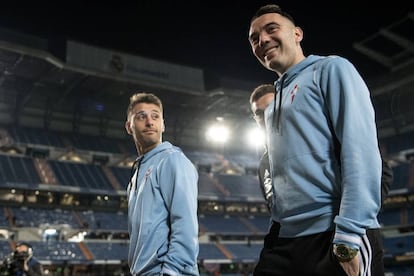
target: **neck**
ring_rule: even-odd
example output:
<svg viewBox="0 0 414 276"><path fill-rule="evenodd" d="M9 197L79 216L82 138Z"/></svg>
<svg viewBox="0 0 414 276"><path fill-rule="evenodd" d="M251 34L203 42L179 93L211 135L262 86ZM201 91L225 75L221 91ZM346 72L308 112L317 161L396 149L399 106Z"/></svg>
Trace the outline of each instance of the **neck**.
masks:
<svg viewBox="0 0 414 276"><path fill-rule="evenodd" d="M150 151L162 143L160 142L158 142L158 143L150 145L145 147L141 145L137 144L137 146L136 144L138 153L139 156L145 154Z"/></svg>

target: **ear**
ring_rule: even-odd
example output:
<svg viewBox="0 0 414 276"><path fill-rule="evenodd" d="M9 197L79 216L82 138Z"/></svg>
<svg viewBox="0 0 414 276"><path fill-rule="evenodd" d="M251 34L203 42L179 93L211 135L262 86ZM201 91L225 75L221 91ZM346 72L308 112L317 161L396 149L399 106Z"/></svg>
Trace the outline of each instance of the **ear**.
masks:
<svg viewBox="0 0 414 276"><path fill-rule="evenodd" d="M128 134L131 135L132 135L132 130L130 121L126 121L125 124L125 128Z"/></svg>
<svg viewBox="0 0 414 276"><path fill-rule="evenodd" d="M303 31L300 27L296 26L295 29L295 34L296 40L298 43L302 41L303 39Z"/></svg>
<svg viewBox="0 0 414 276"><path fill-rule="evenodd" d="M164 133L165 129L165 122L163 119L162 126L162 133Z"/></svg>

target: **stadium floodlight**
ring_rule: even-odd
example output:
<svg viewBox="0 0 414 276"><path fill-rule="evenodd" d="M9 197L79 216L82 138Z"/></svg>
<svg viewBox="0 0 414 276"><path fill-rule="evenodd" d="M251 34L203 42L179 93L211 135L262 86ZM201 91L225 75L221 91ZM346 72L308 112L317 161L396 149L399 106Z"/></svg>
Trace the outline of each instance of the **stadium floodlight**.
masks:
<svg viewBox="0 0 414 276"><path fill-rule="evenodd" d="M53 235L57 235L58 231L56 229L52 228L49 228L44 230L44 234L49 236Z"/></svg>
<svg viewBox="0 0 414 276"><path fill-rule="evenodd" d="M43 236L43 241L57 241L59 238L59 231L57 229L53 228L46 228L48 229L44 229L42 236Z"/></svg>
<svg viewBox="0 0 414 276"><path fill-rule="evenodd" d="M229 140L230 136L230 132L228 128L224 124L220 123L215 123L217 124L212 125L207 129L206 136L207 141L220 144L224 144Z"/></svg>
<svg viewBox="0 0 414 276"><path fill-rule="evenodd" d="M247 135L247 141L248 145L255 149L263 148L265 143L265 134L263 130L257 126L254 127L248 130Z"/></svg>

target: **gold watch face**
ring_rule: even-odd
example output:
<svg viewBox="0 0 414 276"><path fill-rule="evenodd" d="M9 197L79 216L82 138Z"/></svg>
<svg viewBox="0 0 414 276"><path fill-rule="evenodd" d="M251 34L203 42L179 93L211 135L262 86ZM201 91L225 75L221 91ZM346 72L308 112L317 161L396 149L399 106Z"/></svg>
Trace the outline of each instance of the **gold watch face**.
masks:
<svg viewBox="0 0 414 276"><path fill-rule="evenodd" d="M342 244L334 244L333 250L335 255L338 259L339 261L343 262L347 262L351 260L357 255L358 251L357 249L354 249L346 245Z"/></svg>

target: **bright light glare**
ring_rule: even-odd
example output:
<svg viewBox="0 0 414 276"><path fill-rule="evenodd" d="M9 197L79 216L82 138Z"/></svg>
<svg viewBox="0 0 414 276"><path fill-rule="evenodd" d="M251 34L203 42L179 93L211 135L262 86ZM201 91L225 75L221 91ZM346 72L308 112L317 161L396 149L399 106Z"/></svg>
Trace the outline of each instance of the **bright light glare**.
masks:
<svg viewBox="0 0 414 276"><path fill-rule="evenodd" d="M264 146L265 142L265 135L263 130L262 129L258 127L253 127L255 128L250 129L247 134L247 141L250 146L257 149L257 148L262 147Z"/></svg>
<svg viewBox="0 0 414 276"><path fill-rule="evenodd" d="M73 242L80 242L84 241L85 237L87 234L87 232L80 232L78 233L72 237L68 239L68 241Z"/></svg>
<svg viewBox="0 0 414 276"><path fill-rule="evenodd" d="M226 126L222 125L213 125L207 130L206 135L207 140L212 142L219 143L223 144L227 142L229 138L230 134L229 130Z"/></svg>
<svg viewBox="0 0 414 276"><path fill-rule="evenodd" d="M47 235L55 235L57 234L57 230L52 228L48 229L45 229L44 233Z"/></svg>

